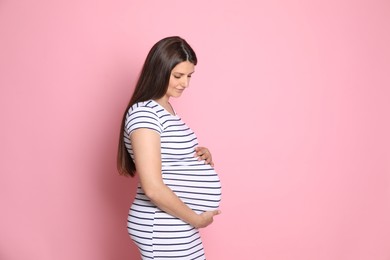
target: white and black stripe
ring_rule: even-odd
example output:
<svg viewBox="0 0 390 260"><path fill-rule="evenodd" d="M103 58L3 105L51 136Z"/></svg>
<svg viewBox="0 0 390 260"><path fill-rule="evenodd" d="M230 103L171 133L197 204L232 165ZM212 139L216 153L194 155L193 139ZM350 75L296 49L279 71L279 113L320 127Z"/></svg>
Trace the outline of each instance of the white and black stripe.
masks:
<svg viewBox="0 0 390 260"><path fill-rule="evenodd" d="M126 118L125 131L125 144L132 158L134 157L129 137L134 130L141 128L151 129L159 133L161 138L162 177L164 182L181 200L198 213L218 208L221 198L221 186L218 176L212 167L194 157L195 149L198 145L196 134L176 115L172 115L153 100L135 103L129 110ZM153 204L145 194L142 188L138 185L136 196L129 213L128 220L128 232L140 251L142 259L191 259L195 260L206 259L201 239L197 229L182 221L162 211Z"/></svg>

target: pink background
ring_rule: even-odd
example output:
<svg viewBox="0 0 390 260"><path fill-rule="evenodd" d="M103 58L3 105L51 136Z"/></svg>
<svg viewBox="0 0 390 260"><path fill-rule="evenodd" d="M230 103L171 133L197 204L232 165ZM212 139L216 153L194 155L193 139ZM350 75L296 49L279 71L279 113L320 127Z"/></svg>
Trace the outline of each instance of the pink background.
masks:
<svg viewBox="0 0 390 260"><path fill-rule="evenodd" d="M0 5L0 145L0 260L76 260L139 259L138 253L127 234L126 217L134 192L135 180L117 176L115 162L118 131L122 113L130 97L137 76L148 50L157 40L170 35L182 35L198 53L199 62L190 87L181 99L172 101L176 110L198 134L201 144L210 147L223 185L222 213L209 228L202 230L207 255L210 260L251 259L287 260L390 260L390 76L390 2L386 0L346 1L211 1L53 1L1 0Z"/></svg>

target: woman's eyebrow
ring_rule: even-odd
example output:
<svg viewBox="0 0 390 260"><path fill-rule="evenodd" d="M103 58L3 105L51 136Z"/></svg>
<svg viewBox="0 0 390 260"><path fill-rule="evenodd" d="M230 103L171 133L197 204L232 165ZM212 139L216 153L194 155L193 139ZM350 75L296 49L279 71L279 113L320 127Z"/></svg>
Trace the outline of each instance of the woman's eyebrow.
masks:
<svg viewBox="0 0 390 260"><path fill-rule="evenodd" d="M177 72L172 72L175 74L182 75L187 75L185 73ZM190 75L194 73L196 71L193 71L189 73L187 74Z"/></svg>

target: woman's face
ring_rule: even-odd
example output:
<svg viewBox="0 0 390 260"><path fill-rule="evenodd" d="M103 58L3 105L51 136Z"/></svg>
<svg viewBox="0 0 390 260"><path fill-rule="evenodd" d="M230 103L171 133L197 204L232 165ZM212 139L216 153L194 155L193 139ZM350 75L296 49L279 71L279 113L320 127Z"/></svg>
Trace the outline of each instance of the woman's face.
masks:
<svg viewBox="0 0 390 260"><path fill-rule="evenodd" d="M168 88L166 94L167 97L180 97L182 93L189 85L190 80L195 68L194 64L188 61L185 61L178 64L173 68L171 72L170 77Z"/></svg>

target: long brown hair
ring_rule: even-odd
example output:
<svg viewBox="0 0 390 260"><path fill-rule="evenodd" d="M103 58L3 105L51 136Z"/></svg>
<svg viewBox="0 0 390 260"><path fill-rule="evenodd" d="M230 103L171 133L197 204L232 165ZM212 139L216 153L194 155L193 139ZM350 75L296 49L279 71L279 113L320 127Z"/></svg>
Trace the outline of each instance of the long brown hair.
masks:
<svg viewBox="0 0 390 260"><path fill-rule="evenodd" d="M134 92L125 110L121 124L117 157L117 167L119 174L127 176L134 176L136 171L136 167L125 146L124 137L124 131L126 116L127 112L131 106L138 102L145 101L152 99L158 99L164 96L167 90L172 69L178 64L184 61L188 61L196 65L197 63L197 58L195 53L188 43L183 39L177 36L171 36L163 39L159 41L152 47L147 56L135 87Z"/></svg>

